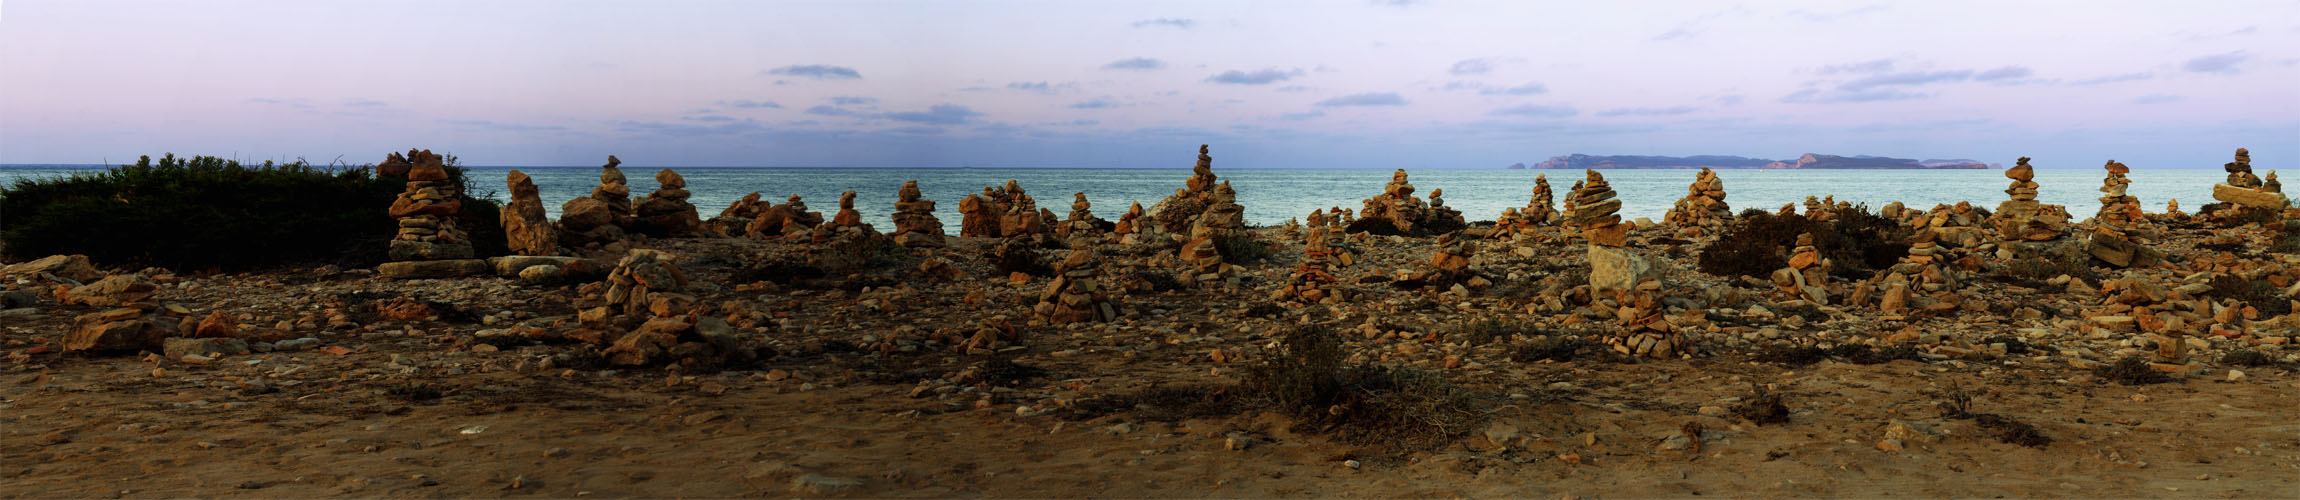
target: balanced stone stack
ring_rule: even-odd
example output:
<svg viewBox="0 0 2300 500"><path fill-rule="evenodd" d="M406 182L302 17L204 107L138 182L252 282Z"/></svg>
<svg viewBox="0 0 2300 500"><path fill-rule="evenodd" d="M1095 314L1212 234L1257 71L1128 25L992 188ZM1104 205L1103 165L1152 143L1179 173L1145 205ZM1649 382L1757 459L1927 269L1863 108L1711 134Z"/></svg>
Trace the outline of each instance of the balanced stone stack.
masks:
<svg viewBox="0 0 2300 500"><path fill-rule="evenodd" d="M1689 194L1679 201L1664 217L1664 223L1676 227L1680 238L1693 238L1717 234L1732 221L1733 215L1725 202L1726 194L1721 179L1711 169L1703 168L1689 187Z"/></svg>
<svg viewBox="0 0 2300 500"><path fill-rule="evenodd" d="M1004 207L999 206L994 191L989 187L985 187L983 193L969 195L961 200L960 209L962 216L961 237L1000 237L998 218L1004 214Z"/></svg>
<svg viewBox="0 0 2300 500"><path fill-rule="evenodd" d="M878 254L886 248L887 238L870 225L861 222L861 213L853 207L857 193L850 190L841 194L840 209L830 222L817 226L811 233L810 240L818 245L811 249L811 262L814 266L833 271L848 271L864 267L874 255Z"/></svg>
<svg viewBox="0 0 2300 500"><path fill-rule="evenodd" d="M500 220L503 226L509 250L518 255L548 256L557 255L558 241L553 224L547 217L539 195L539 189L528 175L513 169L506 177L512 200L500 211Z"/></svg>
<svg viewBox="0 0 2300 500"><path fill-rule="evenodd" d="M1090 244L1102 237L1107 222L1094 216L1091 211L1091 204L1082 192L1076 192L1072 208L1067 218L1057 226L1057 234L1066 240L1074 242L1074 246L1078 244Z"/></svg>
<svg viewBox="0 0 2300 500"><path fill-rule="evenodd" d="M1185 271L1180 281L1187 283L1205 283L1231 274L1231 266L1227 264L1220 252L1224 245L1255 244L1244 228L1242 207L1235 203L1235 193L1225 181L1213 189L1207 206L1190 229L1189 238L1179 252Z"/></svg>
<svg viewBox="0 0 2300 500"><path fill-rule="evenodd" d="M2128 194L2130 180L2125 177L2130 168L2111 159L2104 166L2107 172L2099 201L2103 204L2092 220L2092 230L2087 242L2087 250L2096 259L2117 267L2127 267L2137 264L2149 264L2155 260L2152 252L2145 248L2148 216L2143 212L2137 198Z"/></svg>
<svg viewBox="0 0 2300 500"><path fill-rule="evenodd" d="M813 227L819 225L822 220L820 213L809 211L799 195L793 194L782 205L768 205L758 209L756 216L749 220L744 231L749 236L769 238L810 234Z"/></svg>
<svg viewBox="0 0 2300 500"><path fill-rule="evenodd" d="M680 300L678 293L686 288L689 282L683 271L675 265L676 256L659 250L637 249L627 253L609 273L605 281L586 284L579 288L577 319L583 327L608 332L624 325L615 325L617 318L625 318L632 322L652 316L649 312L661 301L666 309ZM585 337L606 335L595 332Z"/></svg>
<svg viewBox="0 0 2300 500"><path fill-rule="evenodd" d="M2240 148L2236 150L2234 161L2224 165L2225 170L2229 173L2226 183L2214 185L2213 195L2215 199L2245 208L2267 210L2282 210L2289 206L2289 199L2280 192L2280 184L2271 190L2267 184L2253 174L2249 152L2245 149Z"/></svg>
<svg viewBox="0 0 2300 500"><path fill-rule="evenodd" d="M563 203L559 225L563 246L578 248L595 243L608 243L622 239L631 221L628 180L619 169L620 160L611 154L607 162L602 168L599 185L586 197L578 197Z"/></svg>
<svg viewBox="0 0 2300 500"><path fill-rule="evenodd" d="M1488 237L1495 239L1513 239L1523 233L1533 231L1536 227L1531 220L1525 218L1516 207L1505 207L1500 215L1495 219L1495 223Z"/></svg>
<svg viewBox="0 0 2300 500"><path fill-rule="evenodd" d="M1428 197L1430 205L1424 213L1427 220L1421 225L1425 227L1445 227L1447 232L1467 227L1467 221L1461 212L1446 206L1442 198L1443 192L1442 188L1432 189Z"/></svg>
<svg viewBox="0 0 2300 500"><path fill-rule="evenodd" d="M1821 256L1810 233L1800 233L1797 237L1787 266L1772 273L1771 278L1780 292L1797 300L1807 301L1817 306L1829 305L1827 287L1830 262Z"/></svg>
<svg viewBox="0 0 2300 500"><path fill-rule="evenodd" d="M1332 274L1334 248L1329 241L1332 228L1321 225L1312 225L1308 230L1303 262L1289 275L1287 285L1278 292L1278 300L1297 300L1307 304L1332 303L1348 300L1344 292L1335 286L1338 281Z"/></svg>
<svg viewBox="0 0 2300 500"><path fill-rule="evenodd" d="M1144 207L1138 202L1133 202L1128 209L1113 226L1112 232L1120 244L1130 245L1138 242L1137 234L1141 231L1142 225L1146 223L1143 218L1145 214Z"/></svg>
<svg viewBox="0 0 2300 500"><path fill-rule="evenodd" d="M1033 313L1049 324L1062 324L1111 321L1117 319L1117 311L1101 283L1100 274L1100 259L1091 248L1077 248L1069 251L1065 259L1055 266L1055 277L1041 295Z"/></svg>
<svg viewBox="0 0 2300 500"><path fill-rule="evenodd" d="M1368 232L1375 234L1421 236L1446 233L1466 227L1466 223L1458 211L1443 208L1442 203L1434 209L1412 194L1416 188L1409 182L1406 170L1400 169L1393 173L1393 179L1385 185L1383 193L1363 201L1363 209L1358 212L1357 219L1348 225L1348 231L1353 233Z"/></svg>
<svg viewBox="0 0 2300 500"><path fill-rule="evenodd" d="M762 212L771 206L771 203L762 201L762 193L752 192L730 204L720 214L704 221L706 233L718 237L723 237L744 234L748 225L759 217Z"/></svg>
<svg viewBox="0 0 2300 500"><path fill-rule="evenodd" d="M702 223L696 207L687 201L691 195L682 176L670 169L663 169L654 176L660 187L640 201L635 208L634 229L641 233L659 237L693 235L702 233Z"/></svg>
<svg viewBox="0 0 2300 500"><path fill-rule="evenodd" d="M2021 157L2013 168L2007 170L2005 175L2013 181L2005 192L2010 196L2010 200L2000 204L1991 217L1991 224L1997 231L2001 240L2011 242L2046 242L2059 239L2063 234L2068 218L2064 210L2059 210L2057 206L2045 206L2036 201L2038 194L2038 184L2033 180L2034 173L2028 157Z"/></svg>
<svg viewBox="0 0 2300 500"><path fill-rule="evenodd" d="M154 298L159 286L139 274L119 274L64 290L61 298L63 303L98 307L101 311L77 316L72 330L62 338L63 351L113 352L160 351L167 338L180 335L179 321L165 319L159 303Z"/></svg>
<svg viewBox="0 0 2300 500"><path fill-rule="evenodd" d="M935 207L935 201L924 199L916 180L904 182L898 193L898 200L891 218L894 224L892 240L895 245L909 248L932 247L942 247L945 243L942 225L932 213Z"/></svg>
<svg viewBox="0 0 2300 500"><path fill-rule="evenodd" d="M1918 230L1912 237L1912 244L1908 253L1883 273L1848 302L1858 304L1866 302L1869 289L1879 290L1878 310L1889 316L1903 315L1914 308L1923 308L1943 301L1928 297L1953 298L1953 292L1960 280L1954 269L1943 265L1947 262L1939 244L1940 233L1935 228L1927 227Z"/></svg>
<svg viewBox="0 0 2300 500"><path fill-rule="evenodd" d="M1560 215L1553 207L1553 194L1545 174L1537 174L1530 202L1520 213L1521 217L1535 225L1545 225L1554 224Z"/></svg>
<svg viewBox="0 0 2300 500"><path fill-rule="evenodd" d="M1467 268L1471 257L1475 255L1476 247L1473 241L1458 237L1462 233L1457 231L1440 235L1435 242L1436 249L1429 261L1432 270L1418 278L1426 282L1449 284L1464 281L1469 275Z"/></svg>
<svg viewBox="0 0 2300 500"><path fill-rule="evenodd" d="M1622 221L1618 214L1621 204L1602 175L1594 170L1586 170L1587 178L1578 184L1570 201L1572 208L1566 218L1571 227L1577 228L1587 241L1587 261L1591 267L1590 282L1592 295L1599 296L1627 290L1648 279L1658 279L1658 269L1649 261L1625 249L1627 233L1633 224Z"/></svg>
<svg viewBox="0 0 2300 500"><path fill-rule="evenodd" d="M484 273L488 269L484 260L473 259L474 249L466 233L456 226L461 204L457 196L459 189L452 184L439 155L424 150L411 152L406 187L389 208L389 214L398 220L399 232L389 244L387 256L392 261L379 267L379 272L388 278L439 278Z"/></svg>
<svg viewBox="0 0 2300 500"><path fill-rule="evenodd" d="M1045 217L1041 214L1032 197L1026 194L1018 194L1006 206L1006 211L998 220L1000 235L1008 238L1040 236L1049 230L1044 221Z"/></svg>
<svg viewBox="0 0 2300 500"><path fill-rule="evenodd" d="M1174 194L1154 204L1146 214L1153 224L1135 229L1141 231L1177 235L1187 235L1195 224L1195 220L1213 204L1212 193L1218 180L1211 170L1210 148L1202 143L1191 177L1186 180L1184 187L1177 189Z"/></svg>

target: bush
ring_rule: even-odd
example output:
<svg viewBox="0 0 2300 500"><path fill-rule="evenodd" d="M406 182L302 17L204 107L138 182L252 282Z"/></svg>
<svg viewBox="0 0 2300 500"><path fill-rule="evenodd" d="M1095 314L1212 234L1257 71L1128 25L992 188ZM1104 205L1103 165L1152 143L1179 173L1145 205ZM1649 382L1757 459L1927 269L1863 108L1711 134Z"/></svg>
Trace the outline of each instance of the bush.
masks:
<svg viewBox="0 0 2300 500"><path fill-rule="evenodd" d="M177 158L170 153L155 162L147 156L133 165L53 179L24 179L0 190L0 211L7 219L0 231L0 245L11 258L32 258L55 254L84 254L107 266L149 265L183 269L266 267L294 263L328 262L349 265L371 265L381 261L388 242L398 228L386 210L407 181L401 177L379 177L370 167L321 168L302 161L254 166L214 157ZM462 221L481 252L504 248L494 202L464 195ZM450 161L451 180L461 186L464 170Z"/></svg>
<svg viewBox="0 0 2300 500"><path fill-rule="evenodd" d="M1329 329L1307 324L1282 333L1279 349L1247 369L1242 386L1247 392L1318 431L1333 432L1346 442L1429 446L1467 435L1483 419L1473 396L1430 371L1370 364L1345 365L1340 340Z"/></svg>
<svg viewBox="0 0 2300 500"><path fill-rule="evenodd" d="M1758 211L1745 213L1724 236L1702 247L1697 262L1701 271L1718 276L1747 276L1768 279L1773 271L1787 267L1798 235L1810 233L1817 251L1834 265L1830 275L1843 279L1866 280L1907 254L1911 232L1892 220L1873 214L1864 204L1851 210L1836 211L1834 220L1814 222L1802 215L1780 215Z"/></svg>
<svg viewBox="0 0 2300 500"><path fill-rule="evenodd" d="M2235 299L2258 310L2262 317L2279 316L2292 313L2290 301L2282 296L2280 288L2265 280L2245 279L2228 275L2222 275L2209 280L2212 296L2224 299Z"/></svg>

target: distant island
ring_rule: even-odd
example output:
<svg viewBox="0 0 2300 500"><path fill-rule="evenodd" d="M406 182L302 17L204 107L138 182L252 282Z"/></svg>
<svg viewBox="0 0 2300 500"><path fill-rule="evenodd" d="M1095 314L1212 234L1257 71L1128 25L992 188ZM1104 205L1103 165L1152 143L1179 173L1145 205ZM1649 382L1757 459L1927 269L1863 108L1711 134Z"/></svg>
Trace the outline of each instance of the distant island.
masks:
<svg viewBox="0 0 2300 500"><path fill-rule="evenodd" d="M1794 160L1777 160L1721 155L1701 155L1681 157L1624 155L1599 156L1576 154L1553 157L1529 167L1522 163L1510 165L1509 169L1735 169L1990 169L1998 166L1969 159L1929 160L1904 159L1865 155L1844 156L1808 153Z"/></svg>

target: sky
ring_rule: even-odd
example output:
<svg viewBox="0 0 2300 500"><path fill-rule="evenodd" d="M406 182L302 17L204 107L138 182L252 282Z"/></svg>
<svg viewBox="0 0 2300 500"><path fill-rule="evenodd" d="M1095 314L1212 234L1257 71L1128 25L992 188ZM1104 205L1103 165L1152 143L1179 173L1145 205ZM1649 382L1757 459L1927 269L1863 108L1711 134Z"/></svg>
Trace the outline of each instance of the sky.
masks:
<svg viewBox="0 0 2300 500"><path fill-rule="evenodd" d="M2094 168L2112 158L2139 168L2216 168L2245 146L2263 169L2300 160L2300 1L2122 2L1646 2L1404 1L958 2L214 1L0 0L0 163L119 163L158 152L368 164L413 146L454 153L469 165L597 165L609 154L647 166L1048 167L1187 168L1198 144L1212 144L1217 168L1493 168L1565 154L1730 155L1786 160L1808 153L2010 162L2031 155L2039 168Z"/></svg>

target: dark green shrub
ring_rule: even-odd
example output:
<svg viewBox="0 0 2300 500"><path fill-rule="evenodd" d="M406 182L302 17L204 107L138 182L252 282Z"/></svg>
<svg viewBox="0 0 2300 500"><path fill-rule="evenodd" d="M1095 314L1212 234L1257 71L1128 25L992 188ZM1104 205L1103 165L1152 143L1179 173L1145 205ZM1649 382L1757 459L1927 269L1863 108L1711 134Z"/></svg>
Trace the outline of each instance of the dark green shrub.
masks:
<svg viewBox="0 0 2300 500"><path fill-rule="evenodd" d="M178 158L170 154L156 161L144 156L137 164L61 178L20 180L0 191L0 247L12 258L32 258L55 254L83 254L108 267L149 265L189 269L262 267L295 263L329 262L350 265L371 265L381 261L387 241L398 228L386 211L405 183L404 177L378 177L370 167L321 168L302 161L254 166L214 157ZM494 202L465 195L463 221L481 252L504 247ZM460 186L464 170L450 163L450 178Z"/></svg>
<svg viewBox="0 0 2300 500"><path fill-rule="evenodd" d="M2211 287L2210 294L2215 297L2238 300L2258 310L2262 317L2286 315L2291 312L2291 304L2282 294L2280 288L2265 280L2247 279L2229 275L2222 275L2212 279L2208 282Z"/></svg>
<svg viewBox="0 0 2300 500"><path fill-rule="evenodd" d="M1802 215L1779 215L1760 211L1746 212L1725 235L1701 248L1697 263L1702 272L1719 276L1746 276L1768 279L1773 271L1786 267L1799 234L1810 234L1817 250L1834 265L1830 274L1841 279L1866 280L1907 254L1911 232L1894 221L1874 214L1863 204L1851 210L1837 210L1830 221L1814 222Z"/></svg>
<svg viewBox="0 0 2300 500"><path fill-rule="evenodd" d="M1340 338L1324 327L1307 324L1282 333L1279 348L1245 371L1242 387L1245 392L1268 402L1277 409L1299 420L1305 427L1321 432L1332 432L1345 442L1427 446L1468 435L1483 418L1475 396L1444 380L1439 374L1426 370L1371 364L1345 365Z"/></svg>

